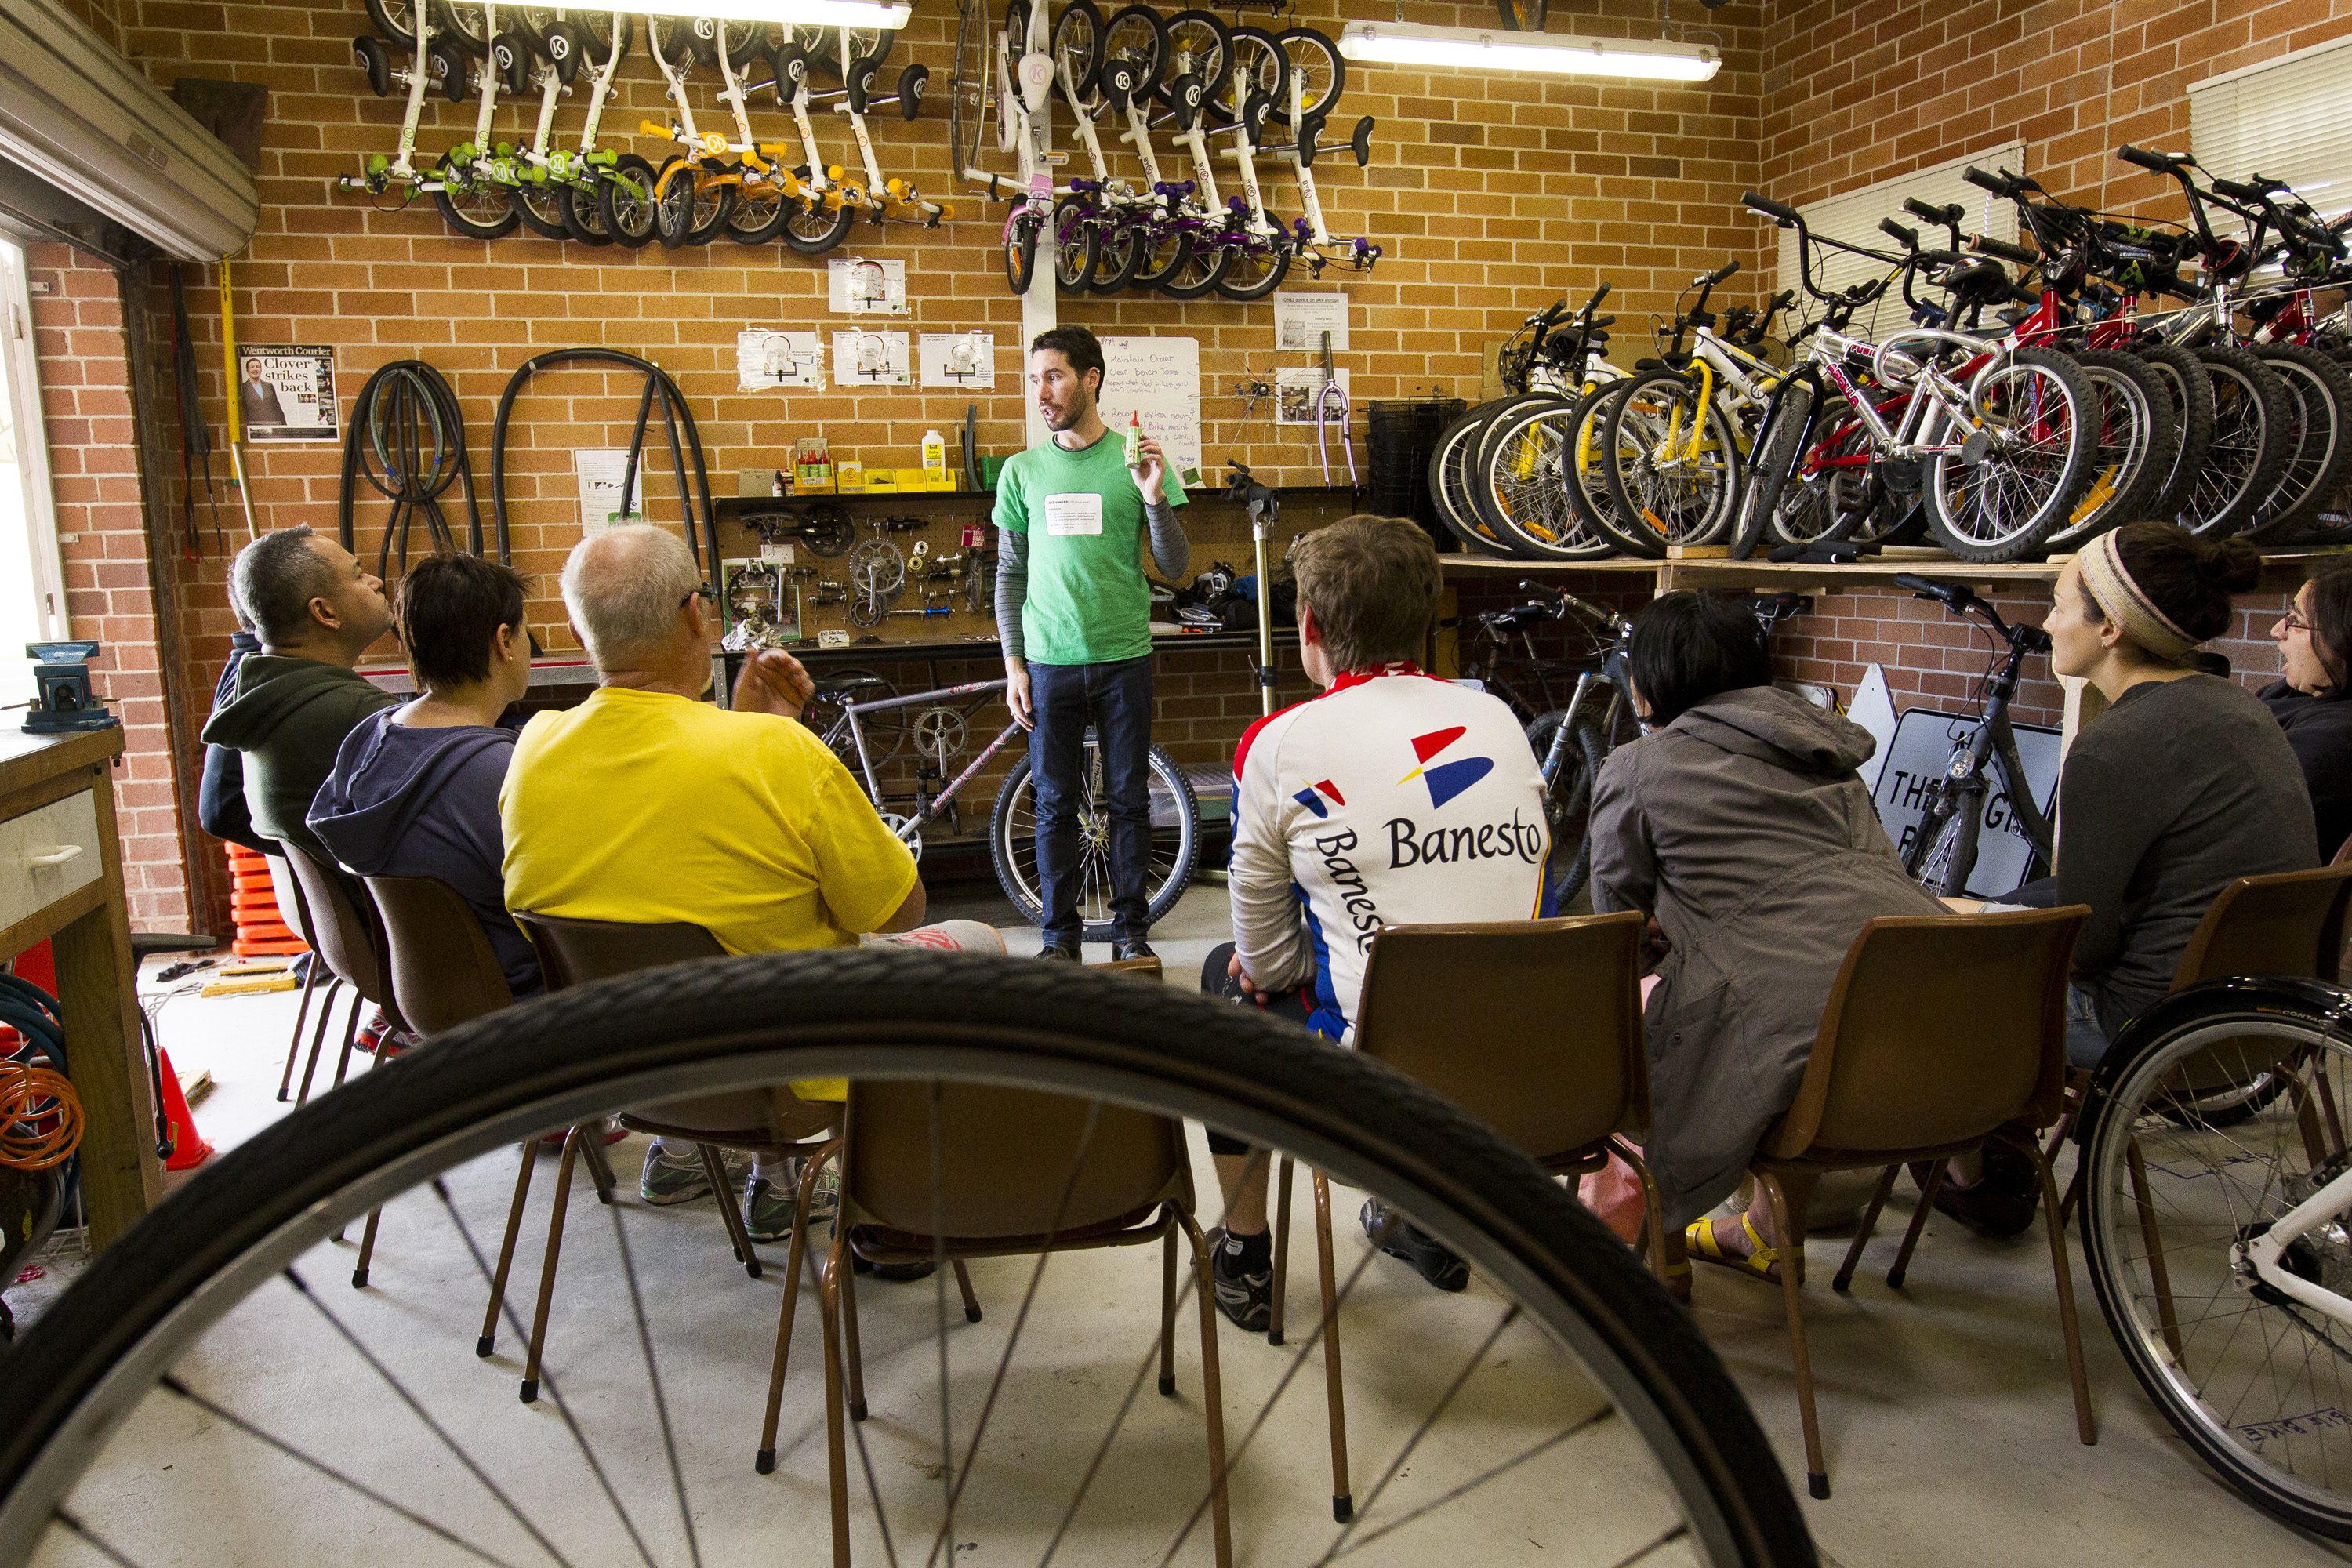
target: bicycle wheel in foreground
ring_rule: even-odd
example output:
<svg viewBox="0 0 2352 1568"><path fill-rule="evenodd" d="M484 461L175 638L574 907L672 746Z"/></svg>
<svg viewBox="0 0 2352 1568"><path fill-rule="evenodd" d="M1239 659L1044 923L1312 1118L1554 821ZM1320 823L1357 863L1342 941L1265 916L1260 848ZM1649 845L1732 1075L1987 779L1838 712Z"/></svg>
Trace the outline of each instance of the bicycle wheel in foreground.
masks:
<svg viewBox="0 0 2352 1568"><path fill-rule="evenodd" d="M735 1563L818 1555L831 1521L816 1310L800 1312L772 1475L753 1468L781 1279L747 1282L706 1211L579 1200L536 1403L515 1401L510 1366L476 1360L473 1324L430 1310L432 1288L478 1292L520 1139L647 1100L847 1073L950 1086L899 1111L932 1160L892 1194L915 1215L962 1204L973 1172L941 1172L941 1108L980 1084L1058 1096L1068 1143L1020 1149L1031 1189L1073 1192L1106 1105L1202 1119L1395 1205L1471 1264L1468 1289L1444 1296L1342 1226L1332 1290L1344 1331L1353 1519L1332 1522L1320 1346L1302 1282L1287 1348L1216 1327L1235 1553L1253 1563L1460 1561L1473 1539L1544 1562L1808 1565L1817 1561L1781 1471L1720 1362L1619 1242L1499 1136L1385 1068L1248 1011L1129 978L971 955L875 951L754 955L646 972L520 1005L459 1029L326 1097L217 1162L106 1254L25 1335L0 1385L0 1559L458 1562ZM1142 1391L1160 1357L1160 1268L1151 1247L975 1261L981 1321L950 1310L945 1280L859 1286L865 1408L837 1454L855 1552L867 1560L1066 1563L1205 1561L1210 1555L1209 1389L1195 1318L1165 1395ZM332 1232L383 1205L373 1284L351 1291Z"/></svg>
<svg viewBox="0 0 2352 1568"><path fill-rule="evenodd" d="M2352 1087L2352 1053L2340 1030L2347 993L2315 981L2217 982L2170 996L2118 1038L2094 1089L2097 1102L2083 1131L2083 1239L2101 1306L2133 1373L2185 1443L2252 1502L2286 1521L2339 1541L2352 1541L2352 1240L2345 1223L2352 1195L2319 1205L2325 1215L2306 1228L2285 1218L2347 1169L2344 1113ZM2299 1231L2278 1257L2275 1279L2257 1271L2256 1251L2274 1226Z"/></svg>

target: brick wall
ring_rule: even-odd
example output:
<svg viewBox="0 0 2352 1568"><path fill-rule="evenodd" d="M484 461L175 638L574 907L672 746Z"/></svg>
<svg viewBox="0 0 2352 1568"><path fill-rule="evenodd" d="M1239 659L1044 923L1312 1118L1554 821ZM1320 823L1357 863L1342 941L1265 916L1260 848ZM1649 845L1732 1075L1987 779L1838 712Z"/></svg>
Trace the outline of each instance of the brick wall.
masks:
<svg viewBox="0 0 2352 1568"><path fill-rule="evenodd" d="M137 929L184 929L191 910L184 872L156 599L152 589L121 299L114 272L61 245L39 245L27 250L27 280L48 288L31 300L56 510L73 635L106 645L95 669L100 686L125 727L126 756L114 779L130 918Z"/></svg>

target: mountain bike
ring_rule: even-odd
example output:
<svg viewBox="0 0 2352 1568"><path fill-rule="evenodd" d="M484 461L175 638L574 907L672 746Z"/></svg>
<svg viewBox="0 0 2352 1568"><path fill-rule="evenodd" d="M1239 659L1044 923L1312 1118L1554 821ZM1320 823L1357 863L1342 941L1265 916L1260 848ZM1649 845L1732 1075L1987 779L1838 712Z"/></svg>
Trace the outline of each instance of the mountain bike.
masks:
<svg viewBox="0 0 2352 1568"><path fill-rule="evenodd" d="M2028 842L2032 854L2024 880L2040 874L2053 863L2054 844L2052 826L2037 804L2019 754L2008 714L2027 658L2050 652L2050 637L2038 627L2008 625L1993 607L1964 586L1935 583L1911 574L1900 574L1894 580L1916 597L1941 602L1952 615L1980 617L1996 639L1995 661L1983 679L1979 718L1958 734L1944 775L1927 782L1920 822L1897 847L1906 874L1938 897L1963 897L1977 862L1981 832L2010 831Z"/></svg>
<svg viewBox="0 0 2352 1568"><path fill-rule="evenodd" d="M1247 1009L1115 973L902 946L710 959L593 983L498 1010L333 1092L212 1163L97 1259L17 1340L0 1386L0 1560L159 1562L196 1553L259 1567L347 1559L356 1538L398 1561L742 1562L798 1540L809 1557L940 1558L979 1530L1016 1558L1299 1561L1376 1546L1364 1561L1422 1561L1495 1509L1543 1511L1576 1495L1575 1530L1612 1560L1664 1556L1716 1568L1811 1568L1819 1561L1776 1456L1724 1364L1626 1247L1512 1143L1390 1068ZM512 1358L476 1359L476 1324L452 1325L430 1290L488 1284L516 1178L516 1145L679 1094L784 1099L786 1084L847 1076L851 1127L805 1163L803 1194L834 1161L867 1221L969 1234L976 1201L1026 1215L1035 1249L960 1263L913 1287L854 1277L846 1245L878 1249L876 1231L793 1235L780 1291L743 1281L713 1225L613 1192L573 1211L537 1403L513 1398ZM1375 1247L1342 1236L1325 1307L1364 1366L1411 1357L1433 1372L1360 1457L1354 1520L1335 1524L1322 1488L1292 1484L1299 1451L1324 1447L1327 1403L1306 1394L1326 1331L1297 1333L1276 1376L1220 1379L1204 1220L1181 1157L1191 1117L1392 1206L1470 1265L1476 1289L1417 1296L1409 1328L1357 1300L1382 1293ZM1140 1247L1056 1258L1048 1248L1105 1217L1073 1206L1144 1189L1110 1215ZM365 1290L331 1289L351 1254L330 1237L381 1206L383 1241ZM887 1192L856 1163L888 1122L912 1148ZM763 1360L788 1419L757 1453ZM271 1505L270 1528L214 1501ZM975 1178L963 1162L994 1147L999 1168ZM168 1415L170 1464L147 1463Z"/></svg>

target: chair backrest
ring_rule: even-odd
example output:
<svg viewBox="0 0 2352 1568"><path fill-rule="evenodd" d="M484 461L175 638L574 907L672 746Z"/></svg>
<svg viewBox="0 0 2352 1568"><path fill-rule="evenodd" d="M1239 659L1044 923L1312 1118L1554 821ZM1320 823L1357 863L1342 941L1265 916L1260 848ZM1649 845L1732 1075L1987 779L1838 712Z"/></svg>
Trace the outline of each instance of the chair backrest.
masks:
<svg viewBox="0 0 2352 1568"><path fill-rule="evenodd" d="M514 910L513 918L535 947L550 993L600 979L682 962L725 956L725 949L706 928L688 923L642 923L579 920ZM802 1101L783 1084L766 1089L723 1092L660 1102L645 1108L646 1118L682 1131L699 1130L736 1134L762 1130L766 1141L779 1144L803 1141L835 1121L835 1108Z"/></svg>
<svg viewBox="0 0 2352 1568"><path fill-rule="evenodd" d="M1614 1131L1646 1131L1649 1101L1639 996L1640 949L1645 917L1629 912L1510 922L1386 926L1376 933L1368 960L1355 1036L1356 1047L1394 1068L1494 1127L1538 1161L1576 1154Z"/></svg>
<svg viewBox="0 0 2352 1568"><path fill-rule="evenodd" d="M382 1010L395 1027L407 1028L392 985L374 909L355 900L340 868L326 864L295 843L281 845L299 886L311 929L305 937L335 974Z"/></svg>
<svg viewBox="0 0 2352 1568"><path fill-rule="evenodd" d="M548 988L551 991L598 979L680 962L725 955L725 949L706 928L688 923L640 923L580 920L515 911L513 917L537 950Z"/></svg>
<svg viewBox="0 0 2352 1568"><path fill-rule="evenodd" d="M410 1026L429 1037L512 1004L513 999L501 965L469 903L445 881L425 877L370 877L362 879L380 915L387 944L391 985Z"/></svg>
<svg viewBox="0 0 2352 1568"><path fill-rule="evenodd" d="M2090 909L2072 904L2054 910L1994 914L1875 918L1856 936L1831 991L1804 1077L1793 1105L1763 1140L1763 1153L1792 1159L1813 1150L1860 1153L1932 1148L1971 1141L2012 1120L2042 1128L2058 1116L2063 1096L2065 1004L2072 949Z"/></svg>
<svg viewBox="0 0 2352 1568"><path fill-rule="evenodd" d="M300 883L282 852L265 856L276 903L283 921L315 952L319 944L314 939L311 919L303 900Z"/></svg>
<svg viewBox="0 0 2352 1568"><path fill-rule="evenodd" d="M1138 1214L1171 1194L1191 1205L1190 1167L1181 1121L1127 1108L1032 1089L959 1083L853 1080L850 1084L842 1184L843 1198L859 1223L873 1223L909 1236L961 1239L1063 1235Z"/></svg>
<svg viewBox="0 0 2352 1568"><path fill-rule="evenodd" d="M2347 899L2352 897L2352 864L2339 859L2336 864L2305 871L2246 877L2232 880L2216 896L2183 951L2171 984L2174 991L2209 980L2242 975L2286 975L2336 980L2344 950Z"/></svg>

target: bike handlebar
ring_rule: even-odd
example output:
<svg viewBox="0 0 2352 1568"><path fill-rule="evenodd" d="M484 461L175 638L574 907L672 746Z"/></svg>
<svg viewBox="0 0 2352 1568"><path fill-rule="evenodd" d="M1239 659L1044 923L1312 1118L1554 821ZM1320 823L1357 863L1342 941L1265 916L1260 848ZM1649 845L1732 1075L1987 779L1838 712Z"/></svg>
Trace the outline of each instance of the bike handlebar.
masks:
<svg viewBox="0 0 2352 1568"><path fill-rule="evenodd" d="M1903 205L1906 211L1926 222L1948 226L1959 223L1965 217L1965 209L1961 204L1954 203L1939 207L1932 205L1916 197L1906 197Z"/></svg>
<svg viewBox="0 0 2352 1568"><path fill-rule="evenodd" d="M1965 585L1942 584L1909 574L1900 574L1893 579L1898 586L1910 590L1916 597L1940 601L1952 614L1979 614L1996 633L2016 651L2048 654L2052 646L2049 635L2039 627L2006 624L1996 609Z"/></svg>
<svg viewBox="0 0 2352 1568"><path fill-rule="evenodd" d="M1783 226L1802 226L1802 218L1795 208L1752 191L1743 193L1742 201L1748 207L1773 218Z"/></svg>
<svg viewBox="0 0 2352 1568"><path fill-rule="evenodd" d="M1721 267L1697 279L1700 284L1710 289L1722 283L1739 270L1742 263L1736 258L1727 261Z"/></svg>
<svg viewBox="0 0 2352 1568"><path fill-rule="evenodd" d="M2118 149L2116 155L2124 161L2150 172L2177 177L2181 174L2186 159L2126 144Z"/></svg>
<svg viewBox="0 0 2352 1568"><path fill-rule="evenodd" d="M1971 165L1964 169L1963 179L1995 195L2006 198L2018 194L2011 183Z"/></svg>
<svg viewBox="0 0 2352 1568"><path fill-rule="evenodd" d="M1879 229L1901 244L1907 249L1916 249L1918 242L1918 232L1896 223L1891 216L1881 219Z"/></svg>
<svg viewBox="0 0 2352 1568"><path fill-rule="evenodd" d="M1991 257L2021 266L2036 266L2042 259L2038 252L2022 246L2001 241L1989 237L1976 236L1969 239L1969 247L1979 254Z"/></svg>

